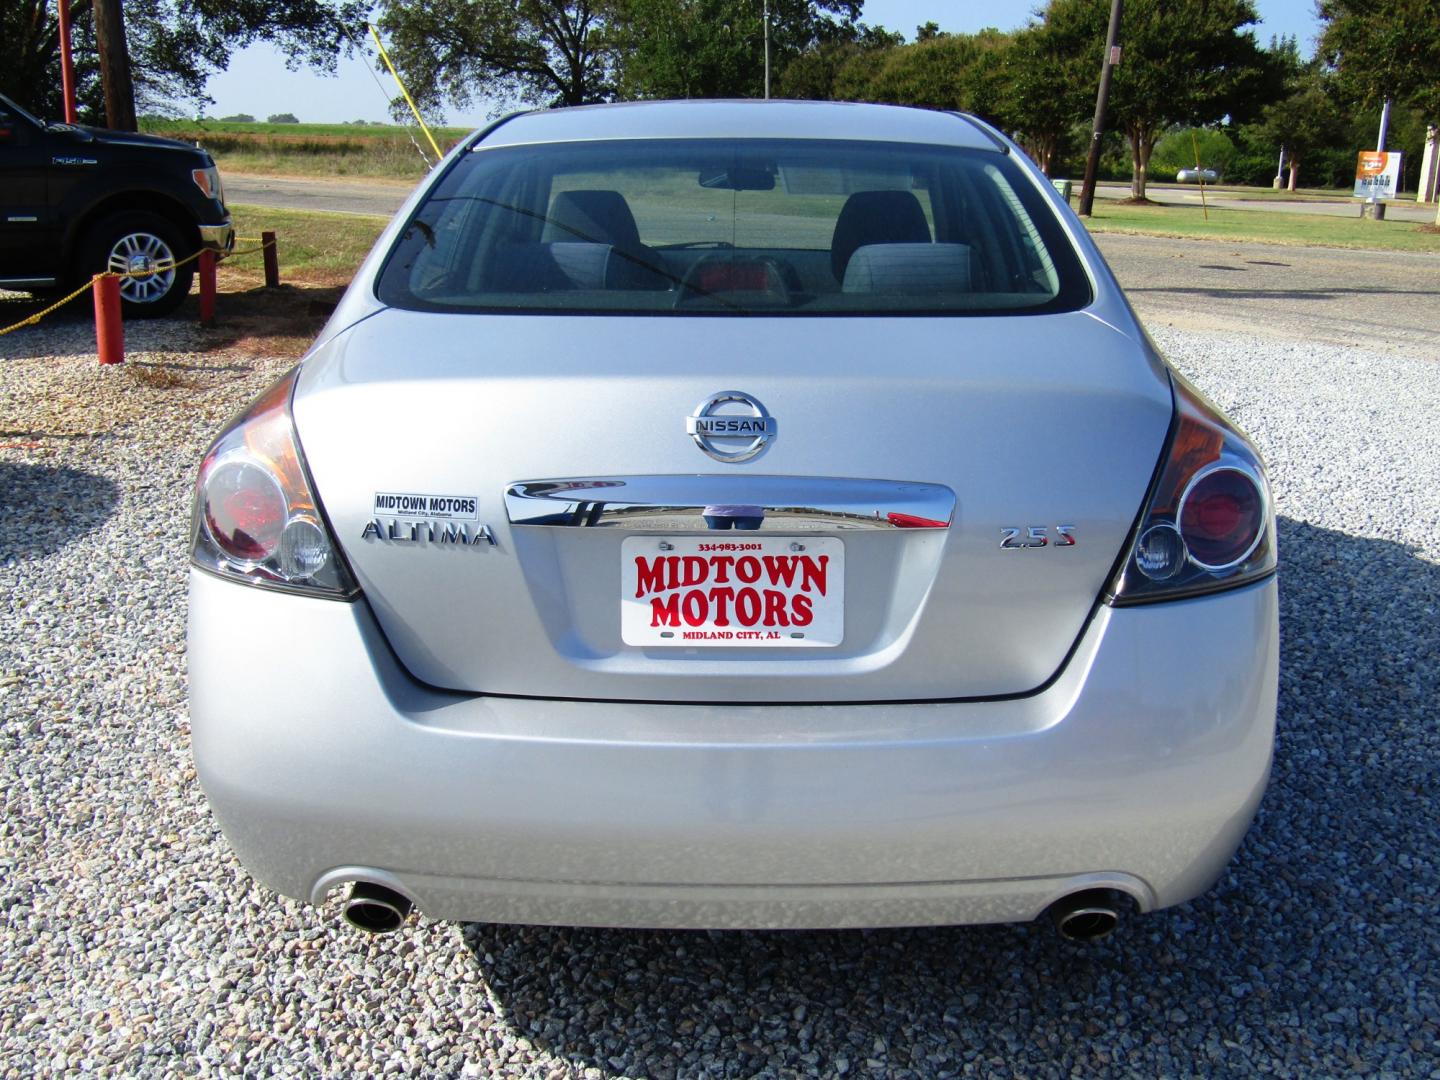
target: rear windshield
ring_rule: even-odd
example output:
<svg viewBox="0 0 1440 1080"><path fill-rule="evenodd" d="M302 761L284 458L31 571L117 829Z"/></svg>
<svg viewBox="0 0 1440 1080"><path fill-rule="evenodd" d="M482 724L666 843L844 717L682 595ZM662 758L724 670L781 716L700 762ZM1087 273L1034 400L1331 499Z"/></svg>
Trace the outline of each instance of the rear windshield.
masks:
<svg viewBox="0 0 1440 1080"><path fill-rule="evenodd" d="M994 314L1072 311L1090 301L1089 283L1050 206L1011 159L999 152L923 145L807 140L679 140L665 139L546 144L475 150L456 162L412 217L383 267L377 291L387 305L421 310L657 314Z"/></svg>

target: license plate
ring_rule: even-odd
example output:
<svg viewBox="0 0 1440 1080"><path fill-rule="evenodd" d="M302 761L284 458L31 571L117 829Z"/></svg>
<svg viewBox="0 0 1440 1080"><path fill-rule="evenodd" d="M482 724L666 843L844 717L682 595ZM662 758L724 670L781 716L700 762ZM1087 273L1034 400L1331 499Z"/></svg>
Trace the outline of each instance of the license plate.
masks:
<svg viewBox="0 0 1440 1080"><path fill-rule="evenodd" d="M631 646L828 647L842 643L844 630L844 544L839 538L762 536L727 530L726 537L626 537L622 544L621 632L624 643Z"/></svg>

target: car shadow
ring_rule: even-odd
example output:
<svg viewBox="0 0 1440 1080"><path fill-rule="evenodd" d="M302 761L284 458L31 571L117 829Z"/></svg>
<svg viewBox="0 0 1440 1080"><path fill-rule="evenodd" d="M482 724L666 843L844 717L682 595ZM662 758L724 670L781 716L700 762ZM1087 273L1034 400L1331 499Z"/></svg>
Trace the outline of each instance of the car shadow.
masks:
<svg viewBox="0 0 1440 1080"><path fill-rule="evenodd" d="M1175 1072L1251 1070L1266 1057L1317 1075L1351 1073L1356 1045L1365 1059L1389 1061L1413 1052L1412 1034L1429 1026L1423 992L1440 962L1440 918L1432 888L1436 830L1429 820L1440 773L1440 740L1432 713L1440 695L1440 566L1406 545L1280 520L1282 651L1278 741L1272 782L1255 825L1218 886L1190 903L1127 920L1112 939L1082 947L1065 943L1045 924L837 932L655 932L466 924L462 934L494 1001L515 1033L573 1066L641 1077L844 1071L928 1077L943 1068L1022 1075L1048 1071L1061 1056L1082 1074L1125 1068L1162 1041ZM1377 1026L1376 1010L1393 1014Z"/></svg>
<svg viewBox="0 0 1440 1080"><path fill-rule="evenodd" d="M116 512L120 497L120 488L108 478L68 467L54 467L28 463L0 462L0 565L29 560L53 553L80 536L98 528ZM3 443L23 433L4 432Z"/></svg>

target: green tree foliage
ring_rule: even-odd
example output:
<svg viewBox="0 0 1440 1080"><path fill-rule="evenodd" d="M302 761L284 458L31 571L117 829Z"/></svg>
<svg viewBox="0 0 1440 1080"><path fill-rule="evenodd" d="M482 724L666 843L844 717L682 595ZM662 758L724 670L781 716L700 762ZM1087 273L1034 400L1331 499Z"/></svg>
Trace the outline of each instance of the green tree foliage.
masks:
<svg viewBox="0 0 1440 1080"><path fill-rule="evenodd" d="M1325 24L1320 43L1320 55L1337 70L1342 91L1359 104L1374 107L1388 97L1417 108L1432 120L1440 120L1440 15L1433 0L1318 0L1317 9Z"/></svg>
<svg viewBox="0 0 1440 1080"><path fill-rule="evenodd" d="M1275 149L1278 161L1278 150L1283 147L1286 153L1289 167L1288 188L1293 191L1297 188L1302 170L1312 157L1345 142L1347 133L1347 121L1335 99L1334 77L1319 60L1306 65L1288 82L1284 96L1265 107L1261 122L1254 128L1254 135Z"/></svg>
<svg viewBox="0 0 1440 1080"><path fill-rule="evenodd" d="M181 112L181 102L194 107L210 102L204 91L208 78L225 68L232 51L261 40L276 42L295 62L333 71L337 54L346 47L346 28L362 28L368 4L345 0L294 0L276 5L263 0L125 0L123 9L138 105L158 111ZM5 0L0 3L0 90L36 113L53 119L62 116L58 27L54 6L42 0ZM71 7L73 49L82 119L97 121L102 114L90 0L73 0Z"/></svg>
<svg viewBox="0 0 1440 1080"><path fill-rule="evenodd" d="M294 113L284 112L286 113L273 114L269 115L266 122L272 124L299 124L298 118Z"/></svg>
<svg viewBox="0 0 1440 1080"><path fill-rule="evenodd" d="M614 54L600 0L379 0L380 24L391 41L391 56L421 108L434 114L447 102L462 109L487 96L512 99L534 104L579 105L606 100L613 94Z"/></svg>
<svg viewBox="0 0 1440 1080"><path fill-rule="evenodd" d="M973 35L933 33L911 45L890 50L861 91L865 100L905 104L938 109L964 110L994 120L999 119L1004 91L1004 53L1011 40L999 31L988 29Z"/></svg>
<svg viewBox="0 0 1440 1080"><path fill-rule="evenodd" d="M1004 68L1003 95L999 120L1012 133L1047 175L1052 175L1062 156L1070 149L1075 126L1086 119L1088 112L1087 94L1076 90L1087 85L1090 72L1062 34L1045 21L1017 31L1003 54Z"/></svg>
<svg viewBox="0 0 1440 1080"><path fill-rule="evenodd" d="M1153 175L1173 179L1180 169L1195 168L1198 162L1200 167L1214 169L1223 177L1227 177L1237 153L1237 146L1224 131L1212 128L1182 127L1167 133L1156 144L1150 163Z"/></svg>
<svg viewBox="0 0 1440 1080"><path fill-rule="evenodd" d="M612 0L612 37L620 59L620 95L631 98L761 97L764 86L764 33L762 0ZM868 47L864 29L856 26L861 0L769 0L772 92L789 66L802 55L837 60L837 49ZM825 79L824 64L813 63L793 80L798 84Z"/></svg>
<svg viewBox="0 0 1440 1080"><path fill-rule="evenodd" d="M904 44L902 35L879 28L857 25L853 37L823 42L791 59L780 73L775 85L776 96L802 100L855 100L884 64L888 51Z"/></svg>
<svg viewBox="0 0 1440 1080"><path fill-rule="evenodd" d="M221 122L256 123L256 117L247 113L238 113L219 118Z"/></svg>
<svg viewBox="0 0 1440 1080"><path fill-rule="evenodd" d="M1114 73L1108 112L1109 124L1124 132L1131 148L1132 198L1145 199L1149 163L1156 141L1176 124L1205 125L1230 117L1244 120L1265 100L1274 82L1274 73L1248 27L1259 19L1251 0L1127 0L1120 32L1124 58ZM1051 0L1042 16L1069 55L1081 57L1097 80L1101 69L1109 5L1100 0Z"/></svg>

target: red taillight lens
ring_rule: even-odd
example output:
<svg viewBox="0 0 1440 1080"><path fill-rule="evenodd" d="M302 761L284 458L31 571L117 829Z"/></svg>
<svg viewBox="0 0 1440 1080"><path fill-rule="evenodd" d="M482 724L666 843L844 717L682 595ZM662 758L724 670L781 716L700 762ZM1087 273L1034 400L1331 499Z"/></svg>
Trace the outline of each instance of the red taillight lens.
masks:
<svg viewBox="0 0 1440 1080"><path fill-rule="evenodd" d="M260 562L276 553L286 523L287 511L286 501L273 475L245 460L232 460L218 464L209 474L199 494L204 523L211 536L226 554L241 562Z"/></svg>
<svg viewBox="0 0 1440 1080"><path fill-rule="evenodd" d="M1139 521L1131 547L1107 594L1111 603L1128 604L1171 599L1228 588L1262 578L1276 569L1274 528L1263 467L1257 452L1224 416L1178 376L1174 380L1177 416L1155 484Z"/></svg>
<svg viewBox="0 0 1440 1080"><path fill-rule="evenodd" d="M304 466L289 407L297 372L292 372L264 393L218 437L202 463L197 484L191 554L196 566L228 579L337 599L351 599L359 592L329 531Z"/></svg>
<svg viewBox="0 0 1440 1080"><path fill-rule="evenodd" d="M1259 542L1265 525L1265 509L1263 497L1252 477L1239 469L1220 467L1202 474L1192 482L1181 500L1179 518L1180 531L1193 561L1211 571L1227 569L1241 562Z"/></svg>

